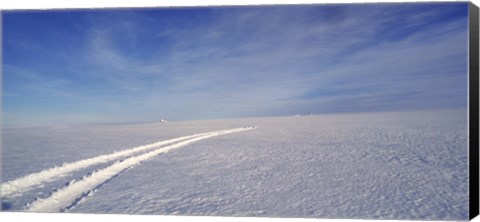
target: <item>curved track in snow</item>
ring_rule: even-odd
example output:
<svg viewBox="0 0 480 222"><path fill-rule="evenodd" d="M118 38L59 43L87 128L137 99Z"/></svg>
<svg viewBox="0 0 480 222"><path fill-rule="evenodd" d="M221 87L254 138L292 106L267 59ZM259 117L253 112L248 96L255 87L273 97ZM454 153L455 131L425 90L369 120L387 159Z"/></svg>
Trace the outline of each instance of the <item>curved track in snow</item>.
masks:
<svg viewBox="0 0 480 222"><path fill-rule="evenodd" d="M132 155L136 153L149 150L155 148L185 140L209 134L210 133L202 133L189 136L186 136L145 145L140 146L108 154L101 155L77 161L63 164L62 166L46 169L39 172L30 174L14 180L3 183L0 185L2 197L9 198L15 197L21 195L21 193L27 191L36 186L48 181L54 180L65 176L72 172L80 170L94 165L108 162Z"/></svg>
<svg viewBox="0 0 480 222"><path fill-rule="evenodd" d="M85 168L92 165L106 162L124 157L126 158L102 169L98 170L87 176L77 181L72 181L62 188L54 192L48 197L44 199L38 199L27 206L26 211L45 212L58 212L67 209L89 194L93 190L122 172L142 162L152 158L162 153L188 145L195 142L217 136L245 131L253 129L256 127L244 127L233 129L197 134L159 142L133 148L106 155L102 155L71 163L66 164L61 167L52 168L36 173L2 184L2 195L9 194L10 197L14 197L34 186L46 181L59 178L70 172ZM150 151L142 154L134 155L134 154L143 151Z"/></svg>

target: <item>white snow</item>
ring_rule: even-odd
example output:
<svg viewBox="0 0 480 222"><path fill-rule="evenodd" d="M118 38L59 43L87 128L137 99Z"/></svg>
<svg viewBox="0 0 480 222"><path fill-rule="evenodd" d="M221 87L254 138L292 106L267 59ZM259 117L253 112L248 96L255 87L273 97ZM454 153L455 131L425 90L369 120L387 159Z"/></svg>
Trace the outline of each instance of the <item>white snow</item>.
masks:
<svg viewBox="0 0 480 222"><path fill-rule="evenodd" d="M105 182L121 172L141 162L174 149L185 146L194 142L217 136L254 129L250 127L248 128L241 128L207 133L201 136L190 136L190 139L182 141L177 138L178 143L157 149L141 155L135 156L113 164L111 166L95 172L79 181L74 181L70 183L65 187L55 192L49 197L45 199L40 199L32 203L27 210L29 211L44 212L57 212L61 211L92 190Z"/></svg>
<svg viewBox="0 0 480 222"><path fill-rule="evenodd" d="M10 180L46 169L62 161L75 162L78 154L81 159L108 153L123 147L131 147L188 135L250 125L259 125L257 130L208 138L151 158L138 164L132 158L133 168L126 162L107 162L76 171L56 182L46 182L13 198L2 199L3 210L18 211L31 209L35 206L49 206L38 211L61 210L77 213L155 214L180 215L239 216L378 219L436 220L468 220L468 139L467 116L465 110L442 110L438 111L323 115L172 122L164 124L108 126L51 130L4 130L3 165L2 177ZM62 204L57 205L39 204L44 200L55 198ZM134 158L163 149L164 147L125 157Z"/></svg>
<svg viewBox="0 0 480 222"><path fill-rule="evenodd" d="M14 197L37 185L50 180L63 177L74 171L76 171L93 165L107 162L121 158L140 152L166 145L193 138L217 133L219 132L211 132L207 133L202 133L158 142L140 146L125 150L81 160L74 162L65 164L59 167L55 167L30 174L20 178L0 184L2 197L9 198Z"/></svg>

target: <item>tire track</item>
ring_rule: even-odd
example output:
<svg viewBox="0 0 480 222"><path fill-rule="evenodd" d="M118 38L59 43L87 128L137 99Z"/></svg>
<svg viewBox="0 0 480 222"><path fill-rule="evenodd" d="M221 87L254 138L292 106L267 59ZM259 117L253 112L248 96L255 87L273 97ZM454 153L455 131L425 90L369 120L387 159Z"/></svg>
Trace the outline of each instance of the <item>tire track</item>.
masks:
<svg viewBox="0 0 480 222"><path fill-rule="evenodd" d="M26 210L34 212L60 212L71 207L89 194L96 188L108 181L122 172L158 155L190 144L202 140L217 136L250 130L256 127L244 127L234 129L214 132L201 136L182 141L174 144L159 148L149 152L128 158L122 161L117 162L107 167L97 171L85 177L80 180L69 183L69 185L62 188L53 193L48 197L44 199L39 199L28 205Z"/></svg>
<svg viewBox="0 0 480 222"><path fill-rule="evenodd" d="M128 149L121 151L114 152L110 154L105 154L81 160L69 163L66 163L61 166L51 168L27 175L11 181L0 184L0 193L2 198L13 198L22 195L22 193L31 189L38 185L40 185L45 182L50 181L64 177L68 175L72 172L80 170L94 165L108 162L122 158L127 157L139 152L145 151L185 140L207 135L214 133L222 132L224 131L212 131L214 132L201 133L157 142Z"/></svg>

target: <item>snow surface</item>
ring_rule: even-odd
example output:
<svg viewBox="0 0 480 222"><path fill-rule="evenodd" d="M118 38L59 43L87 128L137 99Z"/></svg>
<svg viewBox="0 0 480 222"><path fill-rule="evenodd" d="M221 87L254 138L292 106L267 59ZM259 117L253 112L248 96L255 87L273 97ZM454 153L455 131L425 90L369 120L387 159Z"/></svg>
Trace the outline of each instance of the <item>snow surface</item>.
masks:
<svg viewBox="0 0 480 222"><path fill-rule="evenodd" d="M381 219L462 220L468 220L468 136L466 110L300 116L175 122L131 125L92 126L57 128L3 129L2 172L2 210L17 211L59 211L93 213L164 214L191 215L344 218ZM127 150L144 145L196 134L254 125L260 127L243 132L221 135L189 143L193 136L180 141L188 143L165 154L157 147L63 173L62 177L54 177L11 195L4 195L4 183L68 163ZM108 171L116 168L103 179L77 189L75 185ZM40 202L56 197L61 206L50 208L35 208ZM137 161L141 156L151 153L150 157ZM177 146L175 141L165 146Z"/></svg>
<svg viewBox="0 0 480 222"><path fill-rule="evenodd" d="M182 137L158 142L146 145L144 145L121 151L110 154L101 155L94 157L77 161L72 163L66 163L59 167L55 167L41 171L41 172L30 174L20 178L10 181L1 184L2 192L2 197L14 197L34 186L53 179L62 177L71 172L83 169L93 165L107 162L124 157L127 157L133 154L161 146L166 145L184 140L206 135L208 134L194 134L196 135Z"/></svg>
<svg viewBox="0 0 480 222"><path fill-rule="evenodd" d="M199 136L167 146L156 149L152 151L117 162L108 167L94 172L78 181L73 181L60 190L53 193L47 198L37 200L28 206L28 211L39 212L57 212L62 211L72 205L76 204L76 201L88 194L94 189L116 176L123 171L151 158L174 149L185 146L191 143L216 136L254 129L251 127L249 128L244 128L228 130L218 132L214 132L201 136Z"/></svg>

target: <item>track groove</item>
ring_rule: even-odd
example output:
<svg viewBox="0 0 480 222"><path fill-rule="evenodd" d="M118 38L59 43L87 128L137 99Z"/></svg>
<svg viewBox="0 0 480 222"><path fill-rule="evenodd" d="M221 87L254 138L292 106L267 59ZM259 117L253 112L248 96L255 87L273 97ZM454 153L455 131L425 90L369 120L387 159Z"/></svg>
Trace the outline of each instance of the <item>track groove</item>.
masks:
<svg viewBox="0 0 480 222"><path fill-rule="evenodd" d="M201 136L192 137L189 139L185 140L163 147L158 148L152 151L125 159L102 169L94 172L90 175L86 176L80 180L72 182L53 193L48 197L44 199L39 199L28 205L26 211L43 212L60 212L71 207L76 203L89 194L93 190L105 183L122 172L162 153L188 145L195 142L217 136L254 129L254 127L244 127L233 129L206 133Z"/></svg>

